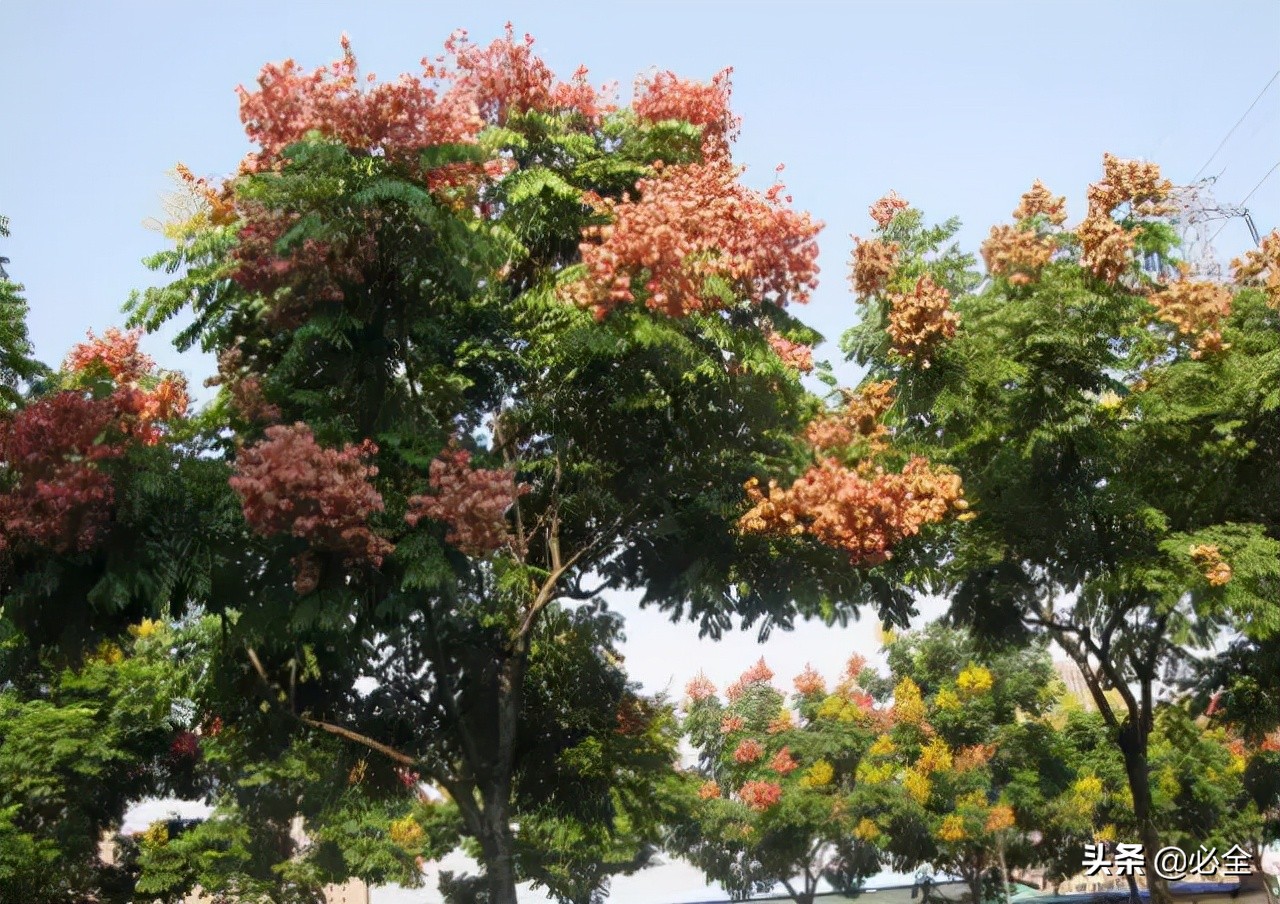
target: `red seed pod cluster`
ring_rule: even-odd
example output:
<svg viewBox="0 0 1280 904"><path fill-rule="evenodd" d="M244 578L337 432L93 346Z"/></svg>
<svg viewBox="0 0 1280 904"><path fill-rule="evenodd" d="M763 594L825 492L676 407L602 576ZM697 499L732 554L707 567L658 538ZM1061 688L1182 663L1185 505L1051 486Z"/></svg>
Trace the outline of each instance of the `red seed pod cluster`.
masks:
<svg viewBox="0 0 1280 904"><path fill-rule="evenodd" d="M822 227L808 215L791 210L780 196L780 184L761 194L738 182L739 170L718 159L707 163L661 168L658 176L637 182L637 196L598 205L612 217L609 225L586 229L580 249L588 275L567 288L567 297L603 318L618 306L636 302L674 317L723 307L725 303L710 281L727 283L738 297L752 304L806 302L817 283L817 234Z"/></svg>
<svg viewBox="0 0 1280 904"><path fill-rule="evenodd" d="M765 492L754 478L746 486L752 507L738 522L744 532L789 535L807 534L822 543L847 552L853 565L870 566L888 561L896 544L916 534L926 525L940 521L963 501L959 476L933 467L927 460L914 456L900 474L876 469L867 475L847 467L835 458L823 458L786 489L771 481Z"/></svg>
<svg viewBox="0 0 1280 904"><path fill-rule="evenodd" d="M580 66L569 83L559 82L550 68L533 51L534 39L526 34L522 40L516 40L512 25L508 22L504 36L483 47L470 43L464 30L456 31L445 44L446 51L454 56L457 73L453 93L470 97L483 122L504 125L511 116L534 111L542 112L573 111L593 123L612 108L607 101L608 89L594 89L587 81L587 70Z"/></svg>
<svg viewBox="0 0 1280 904"><path fill-rule="evenodd" d="M805 669L793 679L793 684L798 695L808 696L826 693L826 683L821 674L815 670L812 666L807 664Z"/></svg>
<svg viewBox="0 0 1280 904"><path fill-rule="evenodd" d="M714 697L717 692L717 688L704 673L700 673L686 685L685 693L690 702L696 702Z"/></svg>
<svg viewBox="0 0 1280 904"><path fill-rule="evenodd" d="M1219 328L1223 320L1231 314L1232 292L1227 286L1216 283L1183 279L1172 283L1162 290L1154 292L1147 298L1155 308L1158 318L1174 326L1179 335L1194 339L1193 358L1200 358L1207 354L1225 350L1230 345L1224 342Z"/></svg>
<svg viewBox="0 0 1280 904"><path fill-rule="evenodd" d="M961 318L951 307L950 294L946 288L937 284L929 274L923 274L911 293L894 294L890 298L888 332L894 351L902 357L927 367L932 353L939 345L955 336Z"/></svg>
<svg viewBox="0 0 1280 904"><path fill-rule="evenodd" d="M299 220L299 214L269 210L253 203L243 206L244 223L239 232L239 242L231 254L237 265L231 277L245 290L259 293L267 298L271 322L280 327L298 326L319 301L343 301L350 286L363 284L365 271L377 258L377 246L372 227L360 236L327 241L308 237L282 253L277 243Z"/></svg>
<svg viewBox="0 0 1280 904"><path fill-rule="evenodd" d="M1092 213L1077 227L1076 233L1081 242L1082 252L1081 263L1099 278L1107 282L1115 282L1129 267L1135 242L1132 232L1107 216L1096 216Z"/></svg>
<svg viewBox="0 0 1280 904"><path fill-rule="evenodd" d="M766 331L766 339L773 350L783 364L801 373L810 373L813 369L813 362L812 347L806 344L794 342L777 332L771 329Z"/></svg>
<svg viewBox="0 0 1280 904"><path fill-rule="evenodd" d="M781 776L785 776L799 767L799 763L790 753L789 748L784 746L773 758L770 763L770 768Z"/></svg>
<svg viewBox="0 0 1280 904"><path fill-rule="evenodd" d="M863 240L855 236L850 275L851 283L858 298L864 300L883 291L898 267L901 248L898 243L880 239Z"/></svg>
<svg viewBox="0 0 1280 904"><path fill-rule="evenodd" d="M779 803L782 795L782 787L773 781L747 781L739 790L738 795L747 806L758 812L762 812Z"/></svg>
<svg viewBox="0 0 1280 904"><path fill-rule="evenodd" d="M115 488L109 475L97 468L97 462L124 454L123 446L100 444L96 439L110 427L117 414L108 400L94 400L76 392L63 392L30 404L10 420L0 420L0 459L19 476L15 484L0 496L0 551L25 543L62 553L87 550L97 542L110 520Z"/></svg>
<svg viewBox="0 0 1280 904"><path fill-rule="evenodd" d="M881 230L885 229L902 210L908 209L909 203L892 190L876 201L869 209L869 214Z"/></svg>
<svg viewBox="0 0 1280 904"><path fill-rule="evenodd" d="M641 121L653 123L671 120L682 120L702 129L705 157L724 153L740 122L732 113L730 107L732 68L726 68L713 77L709 84L683 79L669 70L636 80L632 109Z"/></svg>
<svg viewBox="0 0 1280 904"><path fill-rule="evenodd" d="M1021 197L1019 205L1012 214L1015 221L1022 222L1038 217L1043 217L1047 223L1060 227L1065 221L1067 216L1064 196L1054 196L1038 178L1029 190Z"/></svg>
<svg viewBox="0 0 1280 904"><path fill-rule="evenodd" d="M1232 261L1233 273L1236 280L1241 283L1247 284L1255 281L1261 284L1271 306L1280 309L1280 230L1274 230L1263 238L1258 249L1248 251L1240 258Z"/></svg>
<svg viewBox="0 0 1280 904"><path fill-rule="evenodd" d="M1123 205L1128 204L1134 217L1153 217L1165 215L1173 210L1166 201L1173 185L1169 180L1161 178L1157 164L1118 158L1108 153L1103 158L1104 175L1101 181L1091 184L1088 189L1088 214L1075 231L1082 244L1081 263L1099 278L1114 283L1129 267L1135 242L1133 231L1113 219L1114 212Z"/></svg>
<svg viewBox="0 0 1280 904"><path fill-rule="evenodd" d="M754 739L749 738L741 741L735 749L733 755L734 761L740 765L746 765L757 762L765 756L765 750L762 744Z"/></svg>
<svg viewBox="0 0 1280 904"><path fill-rule="evenodd" d="M1163 216L1173 211L1166 200L1173 188L1171 180L1162 178L1158 164L1131 159L1123 159L1106 152L1103 157L1103 179L1089 186L1087 194L1090 216L1110 216L1123 204L1130 204L1136 216Z"/></svg>
<svg viewBox="0 0 1280 904"><path fill-rule="evenodd" d="M368 523L371 515L383 510L383 499L371 482L378 469L367 461L378 449L371 441L338 449L320 446L307 424L268 426L264 440L241 451L230 484L241 499L245 518L254 530L266 536L286 534L306 540L312 548L342 555L348 562L378 565L394 548L390 542L374 533ZM319 564L314 556L304 555L296 562L295 585L302 593L314 588L319 578Z"/></svg>
<svg viewBox="0 0 1280 904"><path fill-rule="evenodd" d="M1040 270L1050 262L1056 246L1052 239L1018 226L1003 225L992 227L988 238L981 246L981 254L988 271L992 276L1008 276L1011 282L1025 284L1037 278Z"/></svg>
<svg viewBox="0 0 1280 904"><path fill-rule="evenodd" d="M447 541L468 555L486 556L510 544L511 538L506 515L518 497L529 491L528 485L517 485L511 470L474 468L470 464L470 452L451 446L443 451L432 463L429 470L429 481L433 494L410 497L406 520L413 526L424 518L448 524Z"/></svg>
<svg viewBox="0 0 1280 904"><path fill-rule="evenodd" d="M473 141L483 125L472 92L443 89L440 83L450 81L454 74L441 66L425 62L422 77L403 76L397 81L363 88L348 38L342 37L343 59L307 73L292 60L265 66L259 75L257 91L239 88L241 118L249 139L261 149L245 158L241 170L252 172L271 167L285 148L315 130L352 148L381 152L389 156L406 156L428 146Z"/></svg>
<svg viewBox="0 0 1280 904"><path fill-rule="evenodd" d="M114 480L100 465L125 455L131 442L153 445L163 441L168 423L184 415L188 404L185 384L179 376L158 371L154 361L139 350L140 331L108 330L101 337L93 336L72 349L64 365L68 384L75 387L34 401L10 417L0 420L0 465L12 475L9 489L0 494L0 551L23 544L47 549L60 554L91 549L101 538L110 524L115 496ZM100 384L105 382L110 390L103 396Z"/></svg>
<svg viewBox="0 0 1280 904"><path fill-rule="evenodd" d="M823 414L811 421L806 428L805 441L819 452L829 452L846 448L855 444L864 444L868 453L880 452L886 447L889 431L882 419L895 402L892 393L897 381L887 380L867 384L856 391L848 392L846 405L841 409Z"/></svg>

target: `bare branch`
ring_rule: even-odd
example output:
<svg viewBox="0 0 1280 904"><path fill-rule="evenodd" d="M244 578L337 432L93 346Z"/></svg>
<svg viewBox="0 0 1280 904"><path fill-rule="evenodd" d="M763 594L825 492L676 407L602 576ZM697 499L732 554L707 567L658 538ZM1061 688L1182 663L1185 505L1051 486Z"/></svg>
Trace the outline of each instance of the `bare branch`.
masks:
<svg viewBox="0 0 1280 904"><path fill-rule="evenodd" d="M300 722L354 742L380 753L402 765L411 766L418 765L418 760L391 747L359 733L343 727L297 714L291 709L284 710ZM248 658L256 673L269 690L278 693L279 689L270 679L256 651L251 647L246 647ZM268 697L271 702L277 703L273 695Z"/></svg>
<svg viewBox="0 0 1280 904"><path fill-rule="evenodd" d="M366 736L341 726L304 716L297 716L299 720L305 724L362 745L382 754L396 762L406 766L413 766L418 764L418 760L391 747Z"/></svg>

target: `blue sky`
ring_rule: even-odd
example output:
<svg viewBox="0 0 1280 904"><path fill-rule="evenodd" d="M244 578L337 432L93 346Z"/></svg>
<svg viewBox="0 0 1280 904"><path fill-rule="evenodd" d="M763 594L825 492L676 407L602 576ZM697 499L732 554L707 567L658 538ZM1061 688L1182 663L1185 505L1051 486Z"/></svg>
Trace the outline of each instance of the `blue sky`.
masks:
<svg viewBox="0 0 1280 904"><path fill-rule="evenodd" d="M336 59L340 33L349 33L363 69L390 79L438 52L449 31L464 26L479 43L499 35L506 21L536 37L538 51L562 77L586 63L595 83L617 80L626 101L634 75L655 67L702 79L733 65L734 107L745 121L735 154L758 187L771 183L778 162L796 204L823 220L822 286L804 316L832 340L857 317L845 280L850 233L868 233L867 205L891 187L938 220L954 214L965 220L962 243L974 251L991 224L1004 221L1035 177L1067 197L1073 223L1083 214L1085 185L1099 175L1102 152L1155 160L1177 184L1190 181L1280 66L1280 2L1042 2L648 3L260 2L9 2L0 3L1 213L9 215L14 236L0 245L32 306L31 331L40 357L55 364L86 331L120 323L119 308L131 290L156 281L139 261L164 243L142 223L160 213L169 171L178 160L203 176L229 174L248 147L238 122L236 84L251 85L263 63L293 57L308 68ZM631 620L632 647L664 650L659 660L635 652L627 664L653 688L673 674L681 681L703 660L718 681L732 676L754 652L750 636L712 648L685 626L673 632L659 616L646 614ZM1206 170L1221 201L1240 201L1280 158L1280 83L1277 79ZM850 632L808 630L779 638L768 650L785 678L809 659L834 670L850 650L875 647L874 621ZM1263 233L1280 224L1280 170L1247 203ZM165 365L185 367L197 388L213 367L198 355L180 359L157 337L147 347ZM1250 241L1241 221L1229 221L1216 242L1224 255L1238 254Z"/></svg>

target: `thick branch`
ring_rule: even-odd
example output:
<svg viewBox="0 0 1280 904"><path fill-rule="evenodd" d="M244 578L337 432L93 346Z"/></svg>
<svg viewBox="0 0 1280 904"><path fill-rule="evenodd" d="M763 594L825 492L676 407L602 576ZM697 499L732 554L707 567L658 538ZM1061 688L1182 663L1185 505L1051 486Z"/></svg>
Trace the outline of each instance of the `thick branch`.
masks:
<svg viewBox="0 0 1280 904"><path fill-rule="evenodd" d="M594 542L579 549L557 568L552 571L543 583L528 610L516 635L517 644L522 645L531 633L541 612L555 599L557 586L563 575L579 561L593 546Z"/></svg>
<svg viewBox="0 0 1280 904"><path fill-rule="evenodd" d="M382 754L396 762L406 766L414 766L418 764L418 760L389 746L344 727L305 716L297 716L299 720L305 724L362 745Z"/></svg>
<svg viewBox="0 0 1280 904"><path fill-rule="evenodd" d="M344 727L300 715L286 708L287 713L300 722L354 742L380 753L402 765L409 766L418 765L419 760L382 743ZM277 690L276 686L271 682L255 650L251 647L246 647L248 658L256 673L269 690ZM268 699L273 703L278 702L268 694Z"/></svg>
<svg viewBox="0 0 1280 904"><path fill-rule="evenodd" d="M1083 640L1078 629L1056 622L1051 605L1038 616L1027 616L1024 620L1029 624L1042 627L1058 636L1060 645L1081 671L1094 702L1109 727L1118 729L1119 723L1101 685L1101 682L1083 646ZM1066 637L1073 637L1075 642L1071 643L1066 642Z"/></svg>

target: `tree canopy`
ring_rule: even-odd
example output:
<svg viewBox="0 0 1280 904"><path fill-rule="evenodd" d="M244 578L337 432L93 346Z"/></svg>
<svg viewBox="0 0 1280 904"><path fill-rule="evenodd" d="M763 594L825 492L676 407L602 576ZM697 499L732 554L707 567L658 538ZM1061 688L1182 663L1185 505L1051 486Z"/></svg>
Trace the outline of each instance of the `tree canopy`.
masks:
<svg viewBox="0 0 1280 904"><path fill-rule="evenodd" d="M1007 639L1036 634L1052 638L1078 664L1113 739L1123 751L1142 842L1149 854L1160 848L1151 810L1148 747L1160 683L1174 681L1225 630L1263 639L1280 628L1280 534L1277 530L1277 381L1280 358L1275 236L1236 265L1237 287L1196 281L1179 270L1164 201L1170 186L1154 165L1105 156L1103 179L1089 187L1089 210L1081 224L1067 231L1065 204L1037 182L1014 211L1015 225L994 227L982 250L988 274L979 284L967 258L947 242L956 224L927 228L918 212L891 196L872 209L878 233L855 246L853 282L864 310L863 323L844 336L845 350L869 369L868 383L894 397L886 415L896 442L949 465L962 475L973 520L957 521L939 550L940 571L924 583L949 595L952 618Z"/></svg>
<svg viewBox="0 0 1280 904"><path fill-rule="evenodd" d="M912 608L903 584L924 530L960 508L959 479L870 435L832 423L818 440L804 434L825 405L800 383L818 336L791 313L815 287L818 222L791 207L782 184L755 191L733 162L728 73L701 85L664 72L640 81L632 104L619 108L580 73L563 82L511 33L484 47L456 34L420 73L365 87L349 44L334 65L308 73L291 62L265 67L255 89L241 89L241 116L253 148L235 175L216 183L182 170L185 216L165 226L176 246L150 261L177 278L131 300L132 325L150 330L178 319L180 344L218 355L218 401L191 415L178 377L161 373L138 351L138 332L111 332L72 354L57 390L35 395L5 425L5 619L72 663L87 644L145 618L207 612L221 624L207 708L226 728L210 745L209 764L268 775L283 797L220 786L222 815L276 834L230 887L240 894L303 895L324 870L365 874L385 868L353 839L338 868L318 866L328 847L290 842L286 820L303 814L322 840L336 799L309 803L304 784L331 785L337 765L316 772L315 756L346 765L411 803L419 780L440 787L484 865L490 901L512 901L518 876L545 883L566 900L590 900L615 870L631 868L665 812L644 776L668 773L675 747L668 708L629 686L613 646L620 627L601 595L622 588L715 636L738 623L766 632L804 615L842 621L863 605L900 624ZM796 532L782 507L812 505L833 480L847 489ZM171 850L228 843L221 818L177 840ZM181 883L195 875L160 855L158 840L140 856ZM799 473L808 491L759 487Z"/></svg>

